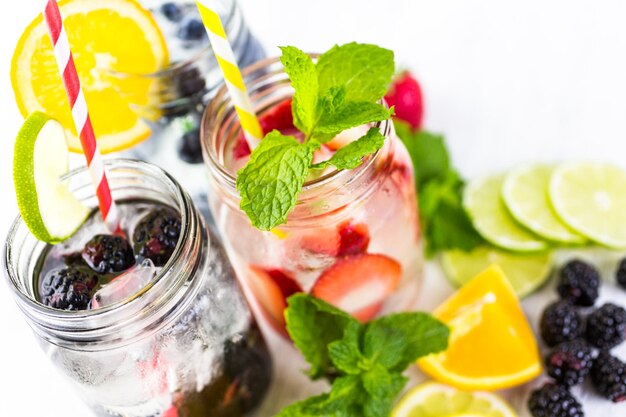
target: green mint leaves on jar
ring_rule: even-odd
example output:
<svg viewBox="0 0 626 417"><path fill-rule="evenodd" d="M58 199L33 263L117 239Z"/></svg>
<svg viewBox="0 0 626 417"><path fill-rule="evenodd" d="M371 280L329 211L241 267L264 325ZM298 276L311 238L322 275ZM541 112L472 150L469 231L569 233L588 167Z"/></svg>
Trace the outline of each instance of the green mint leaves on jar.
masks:
<svg viewBox="0 0 626 417"><path fill-rule="evenodd" d="M252 224L260 230L270 230L286 222L287 216L293 209L310 171L333 166L339 170L354 169L360 165L364 157L374 153L384 145L384 137L378 128L372 127L362 137L341 148L328 160L313 164L313 157L316 150L342 132L352 128L389 119L393 114L393 109L387 108L379 102L386 92L395 70L393 51L367 44L350 43L334 47L319 57L316 64L308 54L293 46L283 47L281 61L294 89L292 108L294 125L304 136L303 141L282 134L276 130L270 132L252 152L246 166L238 172L237 188L241 196L240 207L248 216Z"/></svg>

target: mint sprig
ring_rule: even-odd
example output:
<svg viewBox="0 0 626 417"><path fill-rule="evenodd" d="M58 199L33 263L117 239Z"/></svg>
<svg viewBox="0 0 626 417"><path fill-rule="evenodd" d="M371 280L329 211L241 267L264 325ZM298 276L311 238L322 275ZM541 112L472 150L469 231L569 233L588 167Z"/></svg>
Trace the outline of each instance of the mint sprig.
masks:
<svg viewBox="0 0 626 417"><path fill-rule="evenodd" d="M346 313L323 301L303 293L290 296L285 314L288 333L311 367L309 374L313 379L325 377L332 383L330 392L292 404L281 411L277 417L335 416L340 417L375 417L388 415L396 398L408 381L402 374L407 367L420 357L445 350L450 332L445 325L426 313L403 313L391 315L362 324Z"/></svg>
<svg viewBox="0 0 626 417"><path fill-rule="evenodd" d="M452 167L449 154L443 136L423 131L414 132L408 124L396 120L395 125L396 133L403 142L411 157L415 171L416 186L420 211L420 221L426 240L426 252L428 256L432 256L441 251L453 249L459 249L469 251L485 243L483 239L477 232L462 205L462 194L465 183L457 171Z"/></svg>
<svg viewBox="0 0 626 417"><path fill-rule="evenodd" d="M293 46L282 47L281 61L294 89L292 112L295 127L305 135L301 143L292 137L284 136L276 131L269 133L253 151L247 165L238 173L237 188L241 195L241 208L248 216L254 226L262 230L270 230L286 221L288 213L292 211L310 170L334 166L339 170L356 168L366 156L375 152L383 146L384 138L378 129L372 128L363 137L339 150L329 160L313 165L312 154L323 144L345 130L355 127L386 120L393 114L393 109L387 108L379 102L387 90L394 72L393 52L374 45L351 43L340 46L336 46L319 57L317 63L307 54ZM269 138L272 146L261 146Z"/></svg>

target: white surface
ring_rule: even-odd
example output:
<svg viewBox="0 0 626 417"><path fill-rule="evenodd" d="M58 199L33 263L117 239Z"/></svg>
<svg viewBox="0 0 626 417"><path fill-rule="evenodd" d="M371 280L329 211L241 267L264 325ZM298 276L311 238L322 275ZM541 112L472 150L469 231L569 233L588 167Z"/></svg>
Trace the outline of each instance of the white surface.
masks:
<svg viewBox="0 0 626 417"><path fill-rule="evenodd" d="M277 53L274 46L292 44L307 50L322 51L334 44L352 41L371 42L395 49L399 65L414 69L423 85L426 98L426 127L446 134L456 164L467 177L510 167L516 163L532 160L593 159L610 160L626 167L626 26L623 22L626 10L626 3L616 0L597 2L570 0L507 2L496 0L381 1L359 0L321 0L315 1L241 0L248 21L271 54ZM0 416L85 417L91 415L42 355L3 282L0 287ZM3 197L0 207L0 236L4 237L16 210L11 181L12 142L22 120L15 106L9 80L10 58L19 35L43 4L44 0L22 0L4 5L6 10L0 14L0 125L4 136L0 141L0 188ZM429 307L447 290L429 287ZM588 416L621 415L623 411L605 412L587 412ZM437 272L430 268L429 282L437 282ZM281 390L293 385L283 382Z"/></svg>

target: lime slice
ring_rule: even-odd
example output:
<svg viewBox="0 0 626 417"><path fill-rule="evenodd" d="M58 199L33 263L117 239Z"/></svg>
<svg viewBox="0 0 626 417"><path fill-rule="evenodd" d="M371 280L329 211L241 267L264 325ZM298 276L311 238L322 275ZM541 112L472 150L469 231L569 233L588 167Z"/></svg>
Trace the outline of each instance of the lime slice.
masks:
<svg viewBox="0 0 626 417"><path fill-rule="evenodd" d="M501 191L505 176L497 175L474 181L466 187L463 198L463 203L477 231L488 241L497 246L514 251L525 252L540 251L548 248L548 243L517 224L507 210L501 197Z"/></svg>
<svg viewBox="0 0 626 417"><path fill-rule="evenodd" d="M436 383L424 383L407 392L393 410L391 416L396 417L510 417L516 417L516 414L506 402L497 395L486 392L469 392L457 390L448 386Z"/></svg>
<svg viewBox="0 0 626 417"><path fill-rule="evenodd" d="M548 195L549 184L554 167L547 165L529 165L515 170L506 175L502 190L502 197L511 215L521 224L536 234L546 239L567 244L582 244L586 241L584 237L570 229L559 219L551 205Z"/></svg>
<svg viewBox="0 0 626 417"><path fill-rule="evenodd" d="M551 252L545 252L525 254L512 253L489 247L483 246L469 252L454 250L444 252L441 257L442 267L449 280L459 288L493 264L497 264L503 271L519 297L523 298L539 288L549 278L553 264L553 258Z"/></svg>
<svg viewBox="0 0 626 417"><path fill-rule="evenodd" d="M626 172L614 165L599 163L576 162L562 165L555 169L549 184L549 196L555 211L562 221L574 230L592 240L609 247L619 249L626 249Z"/></svg>
<svg viewBox="0 0 626 417"><path fill-rule="evenodd" d="M80 227L90 213L90 209L77 200L60 180L60 176L67 172L69 158L64 127L41 112L34 112L25 121L17 136L14 149L14 160L13 175L18 206L23 220L36 238L48 243L58 243L68 238Z"/></svg>

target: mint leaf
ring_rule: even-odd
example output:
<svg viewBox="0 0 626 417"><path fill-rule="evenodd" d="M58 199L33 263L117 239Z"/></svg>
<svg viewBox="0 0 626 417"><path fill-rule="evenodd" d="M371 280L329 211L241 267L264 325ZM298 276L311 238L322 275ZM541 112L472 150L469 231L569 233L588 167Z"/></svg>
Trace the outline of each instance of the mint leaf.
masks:
<svg viewBox="0 0 626 417"><path fill-rule="evenodd" d="M426 243L426 254L430 257L441 251L453 249L458 249L469 251L485 243L484 239L477 232L462 205L462 195L464 182L457 172L451 167L450 159L443 136L421 131L413 132L408 124L396 120L395 124L396 132L409 152L414 166L420 211L420 220Z"/></svg>
<svg viewBox="0 0 626 417"><path fill-rule="evenodd" d="M364 416L369 417L388 416L390 412L396 397L406 385L408 378L403 377L401 374L391 373L383 366L379 364L363 375L363 386L368 395L363 406Z"/></svg>
<svg viewBox="0 0 626 417"><path fill-rule="evenodd" d="M279 131L271 131L253 151L249 161L243 169L238 172L237 183L237 188L241 196L240 207L248 216L254 226L262 230L269 230L286 221L287 215L294 207L305 180L308 174L315 148L313 144L301 144L292 136L283 136Z"/></svg>
<svg viewBox="0 0 626 417"><path fill-rule="evenodd" d="M329 356L332 363L339 371L349 375L355 375L362 372L361 366L360 366L363 361L363 357L359 349L358 342L354 341L340 340L330 343L328 346Z"/></svg>
<svg viewBox="0 0 626 417"><path fill-rule="evenodd" d="M305 407L304 411L313 415L319 415L324 416L339 412L349 409L353 404L359 400L362 395L361 376L349 375L335 379L332 385L330 393L325 398L321 398L316 402Z"/></svg>
<svg viewBox="0 0 626 417"><path fill-rule="evenodd" d="M345 101L366 101L373 102L379 100L386 92L395 71L394 56L392 51L374 45L353 43L336 46L320 56L316 64L319 81L319 89L323 93L335 86L345 86Z"/></svg>
<svg viewBox="0 0 626 417"><path fill-rule="evenodd" d="M360 126L370 123L386 120L393 115L393 110L387 108L381 104L368 102L349 101L336 107L333 111L327 111L323 112L315 129L315 133L320 134L325 134L333 136L343 131L353 127ZM325 101L323 105L329 105Z"/></svg>
<svg viewBox="0 0 626 417"><path fill-rule="evenodd" d="M312 168L321 169L325 168L330 165L334 166L338 169L352 169L358 167L361 163L363 157L374 153L382 147L385 139L378 128L373 127L369 129L367 133L357 140L341 148L328 160L313 165Z"/></svg>
<svg viewBox="0 0 626 417"><path fill-rule="evenodd" d="M379 364L387 368L391 368L399 363L403 358L405 349L407 348L407 342L403 331L392 328L379 321L372 321L366 328L363 339L363 354L374 362Z"/></svg>
<svg viewBox="0 0 626 417"><path fill-rule="evenodd" d="M292 103L292 108L294 124L299 130L307 135L311 134L317 118L317 107L319 91L318 78L316 68L311 57L296 47L290 46L280 48L282 52L281 61L291 81L292 86L295 90Z"/></svg>
<svg viewBox="0 0 626 417"><path fill-rule="evenodd" d="M331 343L341 340L357 340L361 327L360 323L350 315L321 300L306 294L295 294L288 299L288 307L285 312L287 330L297 348L299 349L311 367L308 373L312 379L317 379L329 373L333 368L328 347Z"/></svg>
<svg viewBox="0 0 626 417"><path fill-rule="evenodd" d="M399 313L379 318L367 324L365 332L367 333L372 328L378 327L387 328L403 334L406 342L406 348L402 350L402 355L396 364L392 365L391 369L398 372L402 372L412 363L420 357L446 349L448 344L449 330L447 326L429 314L418 312L410 313Z"/></svg>
<svg viewBox="0 0 626 417"><path fill-rule="evenodd" d="M394 122L397 135L399 136L410 154L415 172L416 181L419 188L430 180L444 177L450 168L450 160L443 136L423 131L413 132L411 126L403 122Z"/></svg>

